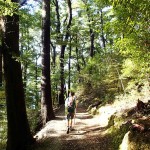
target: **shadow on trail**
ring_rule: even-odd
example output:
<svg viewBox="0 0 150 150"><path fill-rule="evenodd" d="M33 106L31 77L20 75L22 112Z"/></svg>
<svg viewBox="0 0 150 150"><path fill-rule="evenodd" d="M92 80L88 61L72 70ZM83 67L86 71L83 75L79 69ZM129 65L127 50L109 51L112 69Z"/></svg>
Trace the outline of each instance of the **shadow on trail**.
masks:
<svg viewBox="0 0 150 150"><path fill-rule="evenodd" d="M79 130L75 129L74 128L73 132L70 133L72 135L85 135L89 133L92 133L93 135L93 132L102 132L106 130L107 128L108 127L103 127L91 126L93 127L88 127L84 128L80 131L83 131L81 133ZM76 131L78 132L74 132L74 131Z"/></svg>
<svg viewBox="0 0 150 150"><path fill-rule="evenodd" d="M72 131L68 134L66 134L67 126L67 122L65 118L64 110L64 106L61 106L59 110L57 112L55 120L53 120L47 123L45 127L36 135L37 139L37 143L30 149L33 150L112 150L109 146L111 142L109 137L102 133L108 128L99 126L99 119L94 117L86 112L86 108L81 105L79 105L74 122L75 123L73 127L74 130Z"/></svg>
<svg viewBox="0 0 150 150"><path fill-rule="evenodd" d="M57 116L56 115L55 120L64 120L64 116Z"/></svg>

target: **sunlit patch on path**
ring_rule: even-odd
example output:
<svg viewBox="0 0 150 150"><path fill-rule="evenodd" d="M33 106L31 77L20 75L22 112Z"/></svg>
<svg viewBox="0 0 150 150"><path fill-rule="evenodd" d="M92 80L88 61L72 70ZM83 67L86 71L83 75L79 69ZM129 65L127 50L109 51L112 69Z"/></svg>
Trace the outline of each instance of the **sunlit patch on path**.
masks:
<svg viewBox="0 0 150 150"><path fill-rule="evenodd" d="M65 118L64 111L64 107L63 107L57 112L56 119L48 122L44 128L38 133L34 136L37 138L38 143L35 147L36 150L77 150L82 150L86 149L88 150L92 149L97 150L109 150L109 147L107 146L108 138L104 136L103 131L105 131L105 128L100 125L100 121L99 117L94 117L86 112L86 110L82 105L80 106L79 104L74 122L73 131L72 131L68 134L66 134L67 128L67 122Z"/></svg>

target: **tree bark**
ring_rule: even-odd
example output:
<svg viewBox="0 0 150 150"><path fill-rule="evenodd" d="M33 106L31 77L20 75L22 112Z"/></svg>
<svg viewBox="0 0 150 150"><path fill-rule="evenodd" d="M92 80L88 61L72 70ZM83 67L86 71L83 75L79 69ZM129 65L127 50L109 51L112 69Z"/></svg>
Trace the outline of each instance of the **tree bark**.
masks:
<svg viewBox="0 0 150 150"><path fill-rule="evenodd" d="M92 28L90 28L90 43L91 41L90 50L90 57L93 57L94 55L94 41L95 35Z"/></svg>
<svg viewBox="0 0 150 150"><path fill-rule="evenodd" d="M93 17L90 16L91 13L90 12L89 5L88 7L87 1L85 1L83 0L83 1L87 8L86 9L88 19L89 25L90 41L91 45L90 43L90 57L93 57L94 55L94 44L95 36L91 23L92 20L93 22Z"/></svg>
<svg viewBox="0 0 150 150"><path fill-rule="evenodd" d="M64 98L65 85L64 72L64 61L65 49L67 45L67 44L65 44L61 46L60 61L60 78L61 84L60 89L61 87L60 91L59 102L60 105L65 103ZM68 42L68 39L70 35L69 30L71 25L72 19L72 10L71 1L69 0L67 0L67 2L69 10L69 16L68 23L66 27L66 32L64 40L65 42L66 43Z"/></svg>
<svg viewBox="0 0 150 150"><path fill-rule="evenodd" d="M8 16L4 17L5 26L5 30L3 34L2 45L2 50L4 66L5 89L6 94L7 114L8 126L8 130L7 137L8 135L7 142L7 146L6 150L26 150L26 146L34 141L32 136L30 130L27 118L25 103L25 98L23 86L22 75L21 64L19 60L17 59L20 57L19 48L19 17L18 15L14 15L12 16Z"/></svg>
<svg viewBox="0 0 150 150"><path fill-rule="evenodd" d="M56 12L57 21L56 32L58 34L57 39L58 40L60 36L59 33L60 35L60 29L61 25L60 20L59 7L58 0L55 0Z"/></svg>
<svg viewBox="0 0 150 150"><path fill-rule="evenodd" d="M101 32L101 37L103 44L103 48L107 47L106 46L106 42L104 34L104 26L103 15L102 8L100 11L100 16L101 28L100 26Z"/></svg>
<svg viewBox="0 0 150 150"><path fill-rule="evenodd" d="M52 106L51 88L50 71L50 1L48 0L43 0L43 8L42 25L42 43L43 47L42 52L42 77L41 90L42 94L41 103L41 110L42 122L44 126L48 121L55 118Z"/></svg>
<svg viewBox="0 0 150 150"><path fill-rule="evenodd" d="M70 41L69 52L69 56L68 69L68 75L69 73L68 78L68 90L70 90L71 86L71 51L72 49L71 44L71 40L72 40L70 36ZM69 91L67 94L69 95Z"/></svg>

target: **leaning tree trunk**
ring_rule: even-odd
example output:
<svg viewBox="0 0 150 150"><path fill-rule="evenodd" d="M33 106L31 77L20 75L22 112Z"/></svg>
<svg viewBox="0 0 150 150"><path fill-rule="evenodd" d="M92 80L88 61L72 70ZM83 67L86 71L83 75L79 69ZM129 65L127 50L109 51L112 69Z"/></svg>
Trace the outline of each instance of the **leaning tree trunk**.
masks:
<svg viewBox="0 0 150 150"><path fill-rule="evenodd" d="M43 0L43 8L42 25L42 43L43 47L42 52L42 77L41 90L42 94L41 103L41 110L42 122L44 126L46 123L47 122L55 117L54 114L52 106L51 89L50 71L50 1L48 0Z"/></svg>
<svg viewBox="0 0 150 150"><path fill-rule="evenodd" d="M15 15L11 16L6 16L4 19L5 25L5 29L3 35L2 46L2 50L4 66L5 89L6 94L7 112L8 127L7 140L7 146L6 150L26 150L27 145L32 143L33 142L33 138L30 131L26 113L25 100L23 85L22 76L21 64L18 58L20 57L19 50L19 17L18 15Z"/></svg>

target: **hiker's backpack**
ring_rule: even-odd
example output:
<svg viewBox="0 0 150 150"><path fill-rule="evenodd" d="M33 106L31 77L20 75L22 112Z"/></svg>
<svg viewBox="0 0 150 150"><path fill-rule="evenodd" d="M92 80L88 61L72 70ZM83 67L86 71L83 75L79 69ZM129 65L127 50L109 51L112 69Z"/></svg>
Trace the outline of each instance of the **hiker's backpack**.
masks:
<svg viewBox="0 0 150 150"><path fill-rule="evenodd" d="M74 112L75 108L75 98L74 97L70 97L68 98L67 107L67 111L70 112Z"/></svg>

